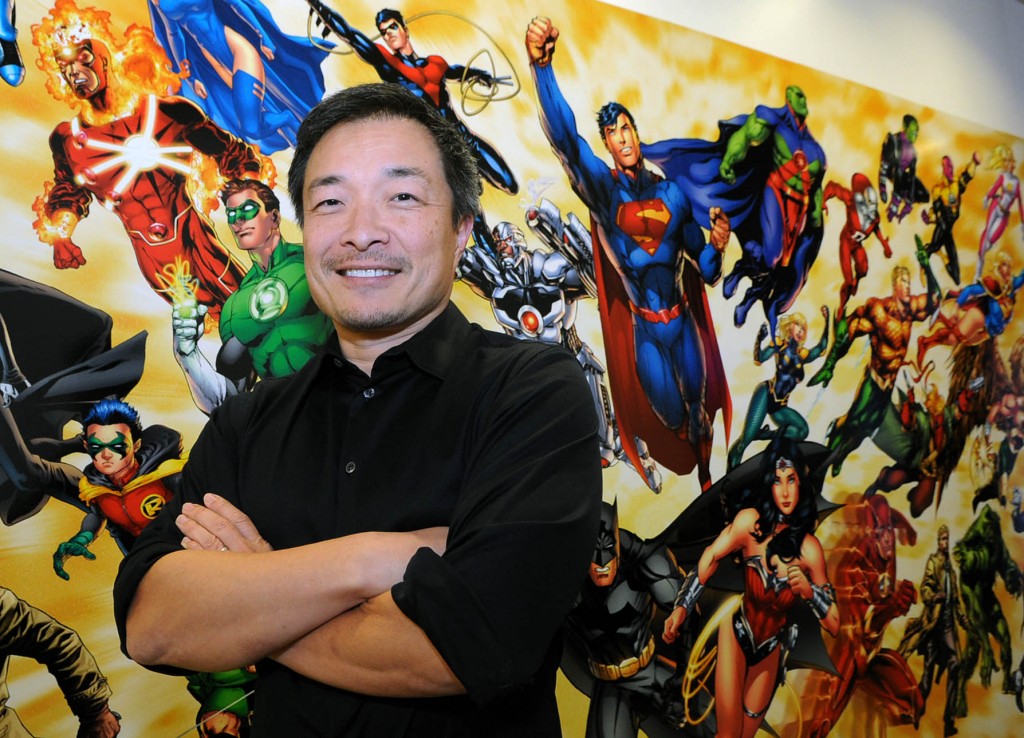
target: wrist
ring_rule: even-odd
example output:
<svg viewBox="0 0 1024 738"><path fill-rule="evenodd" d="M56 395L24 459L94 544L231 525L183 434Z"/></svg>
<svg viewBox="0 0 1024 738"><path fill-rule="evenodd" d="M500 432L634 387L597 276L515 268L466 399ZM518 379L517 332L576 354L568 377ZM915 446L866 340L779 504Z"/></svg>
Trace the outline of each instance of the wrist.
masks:
<svg viewBox="0 0 1024 738"><path fill-rule="evenodd" d="M683 608L687 614L691 613L705 587L700 581L697 571L697 567L694 567L684 580L677 594L673 608Z"/></svg>
<svg viewBox="0 0 1024 738"><path fill-rule="evenodd" d="M350 545L354 546L354 560L348 571L342 573L343 596L354 596L364 601L387 591L395 584L402 580L409 560L419 546L409 544L413 541L412 535L407 533L375 532L365 532L346 537Z"/></svg>
<svg viewBox="0 0 1024 738"><path fill-rule="evenodd" d="M70 544L77 544L86 547L95 539L95 534L90 531L81 531L66 542Z"/></svg>
<svg viewBox="0 0 1024 738"><path fill-rule="evenodd" d="M829 582L824 585L811 584L811 596L804 599L817 619L821 620L825 618L835 600L835 592L833 587Z"/></svg>

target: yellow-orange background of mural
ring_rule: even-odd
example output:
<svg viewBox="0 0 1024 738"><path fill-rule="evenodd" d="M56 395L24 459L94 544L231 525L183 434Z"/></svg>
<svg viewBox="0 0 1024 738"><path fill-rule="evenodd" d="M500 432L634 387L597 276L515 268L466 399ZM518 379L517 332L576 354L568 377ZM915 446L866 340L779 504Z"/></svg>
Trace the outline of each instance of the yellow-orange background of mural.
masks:
<svg viewBox="0 0 1024 738"><path fill-rule="evenodd" d="M958 171L976 151L985 161L995 144L1006 143L1024 158L1024 142L971 122L681 28L588 0L549 0L541 4L409 0L398 5L408 19L413 44L420 53L439 53L451 63L493 64L498 74L511 74L521 87L511 99L493 102L465 121L500 150L521 182L516 198L485 188L484 205L489 221L522 223L524 207L540 195L586 219L540 129L522 38L532 15L549 15L561 31L554 63L560 84L577 116L579 129L597 151L601 147L593 114L608 100L617 99L632 110L644 142L676 137L716 138L718 119L751 112L756 104L782 105L787 84L800 84L809 99L809 125L828 155L828 178L846 185L857 170L876 180L879 148L886 132L898 130L903 113L913 113L921 123L918 174L929 188L940 179L942 155L951 155ZM171 355L170 308L142 281L118 219L96 204L74 234L89 263L77 271L53 269L50 251L33 234L30 203L53 173L47 139L55 124L69 117L69 110L46 95L28 28L45 12L37 3L20 2L17 24L28 76L19 88L4 88L2 152L6 171L0 182L3 268L56 287L113 315L115 344L144 329L149 331L145 377L129 399L141 410L144 424L158 422L181 430L190 446L205 418L191 403L182 375ZM121 554L106 535L93 546L97 562L72 561L70 583L55 578L50 565L53 549L77 530L79 512L52 502L36 517L0 532L0 583L77 630L94 653L115 690L111 706L124 715L124 736L176 736L187 730L196 707L180 680L148 673L120 656L112 621L109 589ZM663 493L654 497L622 464L607 471L605 499L618 498L621 524L644 538L658 533L699 491L695 479L667 476ZM739 432L751 390L772 371L750 361L761 314L756 308L743 329L732 326L732 307L717 288L709 291L734 401L733 440ZM11 703L31 729L41 735L72 735L77 726L44 669L19 659L11 668ZM900 550L900 576L919 582L940 521L950 525L953 543L970 523L972 483L963 462L946 489L941 507L916 521L918 545ZM799 387L791 400L811 424L811 439L823 440L830 421L847 410L868 355L862 340L840 365L829 389ZM832 203L820 255L794 308L809 317L808 345L821 335L820 305L834 307L841 282L836 242L845 217L840 203ZM882 222L896 253L886 262L876 241L867 242L871 270L850 305L888 293L891 265L910 266L916 291L923 291L913 257L913 235L927 232L916 211L899 227ZM1001 674L986 691L975 678L969 689L970 716L959 724L964 735L1017 735L1020 718L1009 696L1000 694ZM997 174L982 167L966 195L963 213L956 227L964 276L969 279L985 214L981 201ZM847 461L840 478L827 484L824 495L837 502L864 490L888 459L867 440ZM373 70L354 56L337 54L323 64L329 90L377 79ZM587 699L564 683L559 690L566 736L583 735ZM265 3L285 30L302 35L307 27L304 2L271 0ZM112 13L118 34L130 23L150 24L144 3L109 0L98 4ZM496 329L487 304L459 284L454 298L472 320ZM344 3L346 18L357 28L371 29L379 4L357 0ZM584 302L578 319L581 336L593 347L601 345L596 305ZM1020 224L1014 215L1002 240L1018 271L1024 263ZM997 585L1019 657L1022 606ZM941 689L935 690L920 733L935 736L941 729ZM1024 561L1024 541L1001 510L1006 539L1017 562ZM712 471L716 477L725 470L725 430L718 421ZM838 517L822 526L820 535L826 547L843 534ZM1017 320L998 341L1004 356L1023 331ZM896 646L906 618L891 625L886 645ZM213 215L225 244L234 244L219 212ZM274 154L282 185L289 153ZM734 240L725 256L727 272L740 251ZM771 715L794 702L781 690ZM932 260L944 289L951 286L937 259ZM858 735L850 717L837 734ZM932 353L942 368L949 351L940 347ZM890 502L906 512L904 496L897 491ZM299 241L298 229L288 222L284 235ZM206 338L203 350L212 357L217 344ZM933 379L945 387L940 367ZM1024 487L1020 469L1013 480ZM915 734L909 727L892 735Z"/></svg>

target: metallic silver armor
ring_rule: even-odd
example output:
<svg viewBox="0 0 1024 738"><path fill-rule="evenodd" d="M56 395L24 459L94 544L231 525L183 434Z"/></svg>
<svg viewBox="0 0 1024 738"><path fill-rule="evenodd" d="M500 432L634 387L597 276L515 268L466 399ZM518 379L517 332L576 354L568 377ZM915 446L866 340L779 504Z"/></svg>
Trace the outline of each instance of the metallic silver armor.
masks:
<svg viewBox="0 0 1024 738"><path fill-rule="evenodd" d="M556 205L544 198L526 211L526 223L550 250L528 249L524 233L512 223L500 222L492 231L492 243L477 243L465 251L455 275L490 302L495 319L506 333L519 339L562 345L574 353L583 369L593 395L599 421L599 438L604 466L612 466L620 460L631 465L622 449L608 390L604 380L605 368L595 354L579 337L575 328L577 300L596 296L591 234L574 213L564 222ZM642 472L650 488L657 493L661 487L660 473L642 441L637 439L644 468Z"/></svg>

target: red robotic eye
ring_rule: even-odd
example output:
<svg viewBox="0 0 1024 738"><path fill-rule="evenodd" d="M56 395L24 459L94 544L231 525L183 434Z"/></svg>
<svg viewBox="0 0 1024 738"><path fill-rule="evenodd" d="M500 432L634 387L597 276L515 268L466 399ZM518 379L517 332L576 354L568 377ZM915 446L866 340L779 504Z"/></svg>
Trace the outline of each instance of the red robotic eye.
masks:
<svg viewBox="0 0 1024 738"><path fill-rule="evenodd" d="M525 333L531 336L536 336L543 328L544 323L542 315L536 309L531 306L524 306L519 310L518 318L520 325Z"/></svg>

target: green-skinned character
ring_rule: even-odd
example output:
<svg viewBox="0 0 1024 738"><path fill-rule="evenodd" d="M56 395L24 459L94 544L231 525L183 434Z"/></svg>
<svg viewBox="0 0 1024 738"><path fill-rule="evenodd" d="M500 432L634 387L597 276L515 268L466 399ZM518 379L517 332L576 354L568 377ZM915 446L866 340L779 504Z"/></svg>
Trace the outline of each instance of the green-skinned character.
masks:
<svg viewBox="0 0 1024 738"><path fill-rule="evenodd" d="M306 279L302 245L287 242L281 235L279 200L270 187L256 180L230 180L221 191L229 226L235 237L238 247L249 254L253 263L237 290L226 300L220 319L219 330L222 344L213 367L200 350L198 343L204 332L206 309L191 299L176 301L173 310L174 354L185 374L196 406L208 414L227 397L250 389L257 379L287 376L299 370L316 352L330 334L332 324L313 302Z"/></svg>
<svg viewBox="0 0 1024 738"><path fill-rule="evenodd" d="M993 672L1001 670L1003 674L1002 691L1007 694L1016 693L1012 678L1013 662L1010 629L995 591L997 576L1002 578L1007 591L1011 596L1020 597L1022 589L1022 575L1020 569L1010 554L1002 535L999 515L986 504L981 507L977 517L953 550L953 557L961 571L960 587L968 623L966 644L963 655L958 696L959 703L966 705L966 685L980 661L980 673L982 685L987 688L991 683ZM994 639L999 647L999 663L997 667L990 639Z"/></svg>

